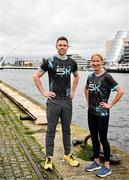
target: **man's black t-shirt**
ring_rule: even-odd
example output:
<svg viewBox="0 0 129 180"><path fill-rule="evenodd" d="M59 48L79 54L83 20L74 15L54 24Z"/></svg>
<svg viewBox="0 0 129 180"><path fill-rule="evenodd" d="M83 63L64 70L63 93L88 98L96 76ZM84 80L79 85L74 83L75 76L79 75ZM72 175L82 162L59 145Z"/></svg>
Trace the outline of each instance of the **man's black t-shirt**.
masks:
<svg viewBox="0 0 129 180"><path fill-rule="evenodd" d="M53 56L44 61L42 65L40 66L39 70L43 72L44 72L48 71L49 81L49 90L55 92L56 94L56 96L62 96L60 97L70 96L71 84L71 73L73 73L77 71L77 64L74 60L67 56L67 59L65 60L63 60L56 56Z"/></svg>
<svg viewBox="0 0 129 180"><path fill-rule="evenodd" d="M108 101L111 91L115 91L118 86L119 86L117 82L115 81L111 75L106 72L105 71L102 75L98 76L94 73L93 73L88 76L87 83L87 88L89 92L88 98L89 108L89 112L95 114L95 115L104 116L108 115L109 111L108 109L103 109L105 108L100 107L100 102L108 102Z"/></svg>

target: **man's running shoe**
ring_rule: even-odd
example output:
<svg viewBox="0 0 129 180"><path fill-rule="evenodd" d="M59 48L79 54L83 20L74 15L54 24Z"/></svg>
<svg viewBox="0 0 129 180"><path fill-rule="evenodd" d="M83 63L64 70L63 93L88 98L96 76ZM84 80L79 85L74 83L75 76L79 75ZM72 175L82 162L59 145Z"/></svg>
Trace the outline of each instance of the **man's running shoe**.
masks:
<svg viewBox="0 0 129 180"><path fill-rule="evenodd" d="M95 161L94 162L90 164L85 167L85 170L91 172L92 171L101 169L101 168L100 164Z"/></svg>
<svg viewBox="0 0 129 180"><path fill-rule="evenodd" d="M47 170L52 170L52 157L51 156L47 156L46 159L44 168Z"/></svg>
<svg viewBox="0 0 129 180"><path fill-rule="evenodd" d="M65 155L63 160L65 161L72 166L76 167L79 166L80 163L76 160L74 158L72 154L67 154L69 155Z"/></svg>

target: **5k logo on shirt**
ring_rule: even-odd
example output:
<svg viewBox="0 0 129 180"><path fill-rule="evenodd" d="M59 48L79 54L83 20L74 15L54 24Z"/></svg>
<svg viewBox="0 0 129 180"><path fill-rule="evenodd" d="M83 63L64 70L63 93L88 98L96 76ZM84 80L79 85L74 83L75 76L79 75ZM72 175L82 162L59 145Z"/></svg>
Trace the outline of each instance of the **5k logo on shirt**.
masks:
<svg viewBox="0 0 129 180"><path fill-rule="evenodd" d="M58 67L56 70L56 74L59 75L68 75L69 74L70 76L71 72L71 68L67 68L63 67L63 68Z"/></svg>
<svg viewBox="0 0 129 180"><path fill-rule="evenodd" d="M100 89L99 88L101 84L91 83L89 85L89 91L101 92L100 91Z"/></svg>

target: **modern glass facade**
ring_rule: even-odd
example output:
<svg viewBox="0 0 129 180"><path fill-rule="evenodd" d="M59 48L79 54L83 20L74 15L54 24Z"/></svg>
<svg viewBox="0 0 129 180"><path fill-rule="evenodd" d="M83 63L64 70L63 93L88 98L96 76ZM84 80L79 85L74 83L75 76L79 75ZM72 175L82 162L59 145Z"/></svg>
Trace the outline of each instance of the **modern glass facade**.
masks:
<svg viewBox="0 0 129 180"><path fill-rule="evenodd" d="M128 41L125 43L123 39L127 39L126 38L128 39L129 35L129 31L118 31L115 36L113 40L108 43L108 46L110 47L106 47L108 51L106 57L106 61L107 63L116 64L120 62L121 62L122 58L124 62L126 57L128 60L129 48L129 41Z"/></svg>
<svg viewBox="0 0 129 180"><path fill-rule="evenodd" d="M124 52L123 59L123 63L129 63L129 37L124 40L125 41Z"/></svg>

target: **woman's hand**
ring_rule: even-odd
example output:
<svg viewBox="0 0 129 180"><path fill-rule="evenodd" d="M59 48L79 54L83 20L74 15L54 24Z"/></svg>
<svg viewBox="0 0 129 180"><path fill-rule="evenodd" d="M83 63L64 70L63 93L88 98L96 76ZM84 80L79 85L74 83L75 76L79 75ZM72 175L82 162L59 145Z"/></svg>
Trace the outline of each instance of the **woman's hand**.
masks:
<svg viewBox="0 0 129 180"><path fill-rule="evenodd" d="M100 107L107 109L110 109L111 107L112 106L105 102L100 102Z"/></svg>

